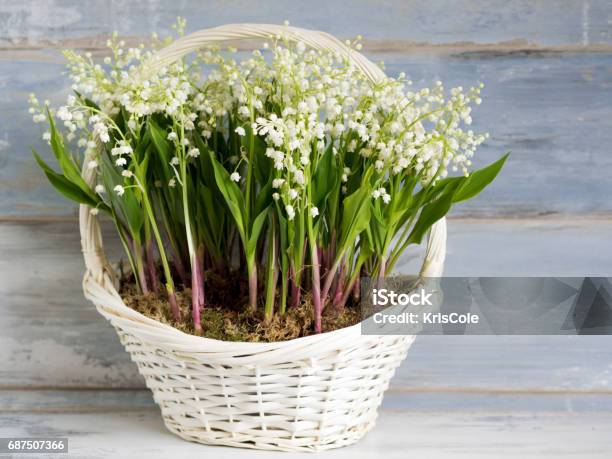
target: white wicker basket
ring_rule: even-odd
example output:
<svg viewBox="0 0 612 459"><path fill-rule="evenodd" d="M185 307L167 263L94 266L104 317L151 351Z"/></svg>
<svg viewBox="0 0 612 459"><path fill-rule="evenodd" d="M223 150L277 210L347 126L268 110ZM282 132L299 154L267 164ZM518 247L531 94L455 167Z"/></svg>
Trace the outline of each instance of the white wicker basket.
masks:
<svg viewBox="0 0 612 459"><path fill-rule="evenodd" d="M396 368L405 357L415 336L363 336L358 325L335 331L282 342L266 343L225 342L189 335L169 326L150 319L126 306L115 289L115 275L104 254L98 219L84 206L80 207L80 226L83 252L87 268L83 283L85 295L114 326L123 344L137 365L161 410L167 428L187 440L209 444L284 451L312 451L338 447L354 443L373 427L383 395ZM347 48L343 43L325 33L283 26L242 24L223 26L200 31L180 39L158 53L157 65L163 66L211 42L252 38L266 38L279 33L315 48L350 54L352 60L373 82L385 76L383 72L362 55ZM432 277L441 275L445 254L446 232L445 220L441 220L431 229L421 275ZM91 184L94 179L91 170L84 170L84 176Z"/></svg>

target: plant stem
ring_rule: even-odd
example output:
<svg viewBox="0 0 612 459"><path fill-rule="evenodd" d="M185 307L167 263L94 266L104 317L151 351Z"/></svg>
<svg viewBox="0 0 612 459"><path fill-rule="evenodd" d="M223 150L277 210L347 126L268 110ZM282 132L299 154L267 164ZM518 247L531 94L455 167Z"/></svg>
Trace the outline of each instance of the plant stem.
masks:
<svg viewBox="0 0 612 459"><path fill-rule="evenodd" d="M327 273L323 289L321 296L323 303L326 302L331 286L339 266L342 260L344 253L340 253L337 257L331 269Z"/></svg>
<svg viewBox="0 0 612 459"><path fill-rule="evenodd" d="M322 329L321 324L321 316L322 310L320 284L320 265L319 265L317 249L315 243L311 243L312 278L312 294L314 307L315 325L315 333L321 333Z"/></svg>
<svg viewBox="0 0 612 459"><path fill-rule="evenodd" d="M250 131L249 142L249 156L247 172L246 185L246 194L245 198L246 200L245 204L246 206L246 222L250 227L251 219L251 210L252 202L251 204L252 181L253 170L255 139L255 135L252 127L251 127ZM250 126L252 126L255 120L254 110L252 100L252 96L249 103L250 115Z"/></svg>
<svg viewBox="0 0 612 459"><path fill-rule="evenodd" d="M181 314L177 303L174 282L171 275L171 272L163 244L163 241L159 232L148 196L145 190L141 187L145 210L149 218L151 225L158 247L166 281L166 288L168 295L172 313L175 321L181 321Z"/></svg>
<svg viewBox="0 0 612 459"><path fill-rule="evenodd" d="M320 283L320 266L318 256L318 249L315 236L312 217L308 214L307 228L310 251L312 266L312 295L314 308L315 328L315 333L321 333L322 329L321 319L322 309L322 303Z"/></svg>
<svg viewBox="0 0 612 459"><path fill-rule="evenodd" d="M301 299L301 284L300 280L301 280L293 267L291 267L290 270L291 272L289 278L291 285L291 307L295 307L299 306Z"/></svg>
<svg viewBox="0 0 612 459"><path fill-rule="evenodd" d="M386 275L386 270L387 260L383 253L380 261L379 270L376 284L378 289L379 288L380 288L384 279Z"/></svg>
<svg viewBox="0 0 612 459"><path fill-rule="evenodd" d="M154 250L153 245L153 241L149 238L146 243L146 266L147 264L149 278L151 282L151 290L156 294L159 290L159 282L156 269L155 262Z"/></svg>
<svg viewBox="0 0 612 459"><path fill-rule="evenodd" d="M195 331L198 335L202 333L200 310L201 302L203 303L203 292L201 289L201 281L202 277L199 257L195 256L193 261L192 280L192 315Z"/></svg>
<svg viewBox="0 0 612 459"><path fill-rule="evenodd" d="M142 291L142 293L146 295L150 293L146 276L145 271L143 257L143 252L141 244L135 241L133 243L134 247L135 261L137 272L135 273L135 277L138 277Z"/></svg>
<svg viewBox="0 0 612 459"><path fill-rule="evenodd" d="M163 227L171 248L170 255L173 264L178 274L183 285L187 286L187 276L182 255L177 244L176 238L171 230L166 211L163 205L160 206Z"/></svg>
<svg viewBox="0 0 612 459"><path fill-rule="evenodd" d="M114 209L112 209L112 213L124 251L125 251L129 261L132 272L136 281L137 288L140 293L144 293L141 286L139 277L137 274L136 267L132 252L130 249L130 242L128 241L128 237L125 233L122 224L118 219L116 213Z"/></svg>
<svg viewBox="0 0 612 459"><path fill-rule="evenodd" d="M283 315L285 314L286 310L288 291L288 273L284 273L282 274L281 283L281 295L280 310L280 314Z"/></svg>
<svg viewBox="0 0 612 459"><path fill-rule="evenodd" d="M344 292L338 305L339 308L343 308L347 302L348 298L357 284L357 283L359 279L359 271L357 271L356 275L353 276L349 282L349 283Z"/></svg>
<svg viewBox="0 0 612 459"><path fill-rule="evenodd" d="M357 302L360 300L361 294L360 290L361 280L361 269L358 273L352 292L354 301Z"/></svg>
<svg viewBox="0 0 612 459"><path fill-rule="evenodd" d="M267 264L266 299L264 311L265 311L265 320L268 321L272 318L274 306L274 300L277 280L276 259L276 238L274 221L271 223L269 231Z"/></svg>
<svg viewBox="0 0 612 459"><path fill-rule="evenodd" d="M256 265L254 260L247 259L248 287L249 285L249 306L252 312L256 311L257 307L257 270Z"/></svg>
<svg viewBox="0 0 612 459"><path fill-rule="evenodd" d="M185 153L185 147L182 141L185 137L184 126L181 122L180 126L181 132L180 138L181 144L181 150L180 172L182 184L182 196L186 235L192 274L192 315L194 319L194 327L201 332L201 325L199 322L199 298L198 277L200 277L199 266L193 235L193 231L191 223L191 218L189 210L188 187L187 164L187 156ZM198 321L195 321L197 315Z"/></svg>
<svg viewBox="0 0 612 459"><path fill-rule="evenodd" d="M337 308L340 307L343 295L343 290L345 282L346 272L345 266L343 265L340 270L338 281L336 286L336 290L335 295L333 301L333 306Z"/></svg>
<svg viewBox="0 0 612 459"><path fill-rule="evenodd" d="M198 299L199 301L200 310L202 310L206 303L205 298L204 268L205 265L204 246L200 245L198 249L197 254L199 265L198 285L200 294Z"/></svg>

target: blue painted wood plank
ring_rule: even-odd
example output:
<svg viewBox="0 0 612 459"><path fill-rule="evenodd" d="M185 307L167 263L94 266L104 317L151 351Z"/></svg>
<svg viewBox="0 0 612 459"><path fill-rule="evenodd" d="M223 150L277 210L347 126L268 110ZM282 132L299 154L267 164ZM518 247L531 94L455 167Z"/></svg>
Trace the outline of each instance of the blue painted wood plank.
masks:
<svg viewBox="0 0 612 459"><path fill-rule="evenodd" d="M390 76L406 71L419 88L440 78L448 86L462 85L466 87L479 81L484 81L483 104L474 111L474 130L491 132L491 139L478 151L475 163L479 165L493 161L510 149L513 154L498 180L478 198L456 208L453 214L457 216L518 216L554 213L565 214L597 214L610 215L612 211L612 182L610 175L612 164L612 54L583 53L575 54L540 53L494 55L477 53L463 53L446 56L435 54L369 54L375 60L384 59ZM49 61L30 60L3 62L0 76L0 216L70 215L75 209L52 191L30 156L30 146L38 147L49 159L50 153L40 138L42 127L31 123L26 102L28 93L34 91L43 99L47 98L58 104L69 91L68 82L61 74L63 68L56 52L48 52Z"/></svg>
<svg viewBox="0 0 612 459"><path fill-rule="evenodd" d="M144 384L110 325L83 296L81 286L83 267L76 221L47 223L0 223L0 363L0 389L21 387L94 388L143 388ZM527 391L612 392L612 353L609 336L419 336L391 384L396 391ZM495 222L460 220L450 220L446 274L458 276L490 275L581 275L610 276L610 264L612 221L580 222L508 220ZM120 246L109 227L105 226L105 243L109 257L116 260L121 253ZM414 274L417 268L400 263L400 271Z"/></svg>
<svg viewBox="0 0 612 459"><path fill-rule="evenodd" d="M227 23L246 22L282 23L286 19L299 26L321 29L345 38L361 34L372 40L399 40L439 44L460 42L493 43L514 40L533 42L542 45L586 45L598 43L611 43L612 4L605 0L519 0L515 1L495 0L436 0L388 0L384 1L360 0L349 2L338 0L283 1L279 0L224 0L165 2L153 0L126 1L66 0L45 1L34 0L0 2L0 45L24 41L31 44L41 42L105 34L113 30L132 35L147 35L154 31L165 34L178 14L188 18L190 30Z"/></svg>

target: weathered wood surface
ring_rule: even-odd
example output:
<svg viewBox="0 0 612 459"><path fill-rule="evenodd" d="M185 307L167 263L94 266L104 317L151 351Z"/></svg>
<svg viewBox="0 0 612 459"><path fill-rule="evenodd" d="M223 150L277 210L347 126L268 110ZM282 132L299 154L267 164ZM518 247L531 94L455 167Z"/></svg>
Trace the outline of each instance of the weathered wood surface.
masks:
<svg viewBox="0 0 612 459"><path fill-rule="evenodd" d="M612 412L612 393L561 393L557 392L539 393L516 392L512 393L477 391L479 392L453 391L402 391L392 387L386 392L382 405L384 411L436 412L447 411L451 412L510 413L518 414L531 412L562 413L599 413ZM15 390L0 390L0 415L8 413L110 413L158 410L149 389L116 389L85 389Z"/></svg>
<svg viewBox="0 0 612 459"><path fill-rule="evenodd" d="M453 215L468 216L517 216L549 214L612 214L612 181L608 178L612 166L612 90L612 54L560 54L495 55L466 52L443 57L436 55L374 54L375 59L384 59L391 75L405 70L419 87L440 79L450 86L475 84L480 80L487 84L483 94L484 103L474 112L474 130L491 132L491 139L479 150L475 163L479 165L490 162L509 150L513 152L504 170L495 183L476 199L456 207ZM2 63L0 77L0 216L42 216L70 214L72 206L53 191L33 160L30 151L31 144L51 160L50 148L41 141L42 127L32 123L27 111L27 94L33 91L58 103L69 90L66 78L61 75L62 68L55 53L45 55L54 59L50 62L27 60Z"/></svg>
<svg viewBox="0 0 612 459"><path fill-rule="evenodd" d="M472 42L479 43L497 43L510 41L531 42L542 45L572 45L585 46L611 42L610 21L612 17L612 7L607 0L567 0L559 2L552 0L518 0L510 2L502 0L432 1L425 0L355 1L349 4L340 0L283 1L279 0L233 1L226 0L166 2L151 0L130 1L112 0L102 2L94 0L67 1L5 0L0 4L0 45L47 45L60 40L88 38L115 30L128 35L147 35L152 32L169 33L171 24L178 14L189 19L190 30L227 23L246 22L280 23L287 19L295 25L326 30L343 38L353 37L360 34L374 40L440 43Z"/></svg>
<svg viewBox="0 0 612 459"><path fill-rule="evenodd" d="M556 458L560 457L595 458L608 458L612 443L609 432L612 427L612 416L608 407L599 410L595 405L583 409L562 398L552 405L529 397L517 397L510 403L491 396L479 396L476 404L464 403L463 397L451 396L439 410L440 396L422 398L420 406L416 404L382 409L376 426L360 443L347 448L319 453L317 457L330 458L403 458L407 457L454 458L494 457L499 458ZM157 408L147 398L147 392L97 391L90 392L63 392L59 394L19 393L16 401L7 400L6 393L0 392L0 436L5 437L69 437L69 457L97 458L102 457L181 457L186 458L207 456L228 458L271 457L269 452L205 446L184 441L166 431ZM302 458L304 453L283 453L282 458Z"/></svg>
<svg viewBox="0 0 612 459"><path fill-rule="evenodd" d="M76 221L40 223L2 222L0 226L0 389L21 388L87 387L94 388L142 388L144 383L120 345L112 328L83 297L80 282L83 269ZM417 341L393 382L393 389L402 392L427 391L468 391L529 392L612 393L612 350L608 336L491 337L421 336ZM609 277L612 222L605 220L576 221L548 220L531 221L527 220L451 220L448 249L447 275L535 275L578 276L588 274ZM106 233L107 251L112 257L120 254L118 244ZM400 267L403 272L416 272L409 262Z"/></svg>

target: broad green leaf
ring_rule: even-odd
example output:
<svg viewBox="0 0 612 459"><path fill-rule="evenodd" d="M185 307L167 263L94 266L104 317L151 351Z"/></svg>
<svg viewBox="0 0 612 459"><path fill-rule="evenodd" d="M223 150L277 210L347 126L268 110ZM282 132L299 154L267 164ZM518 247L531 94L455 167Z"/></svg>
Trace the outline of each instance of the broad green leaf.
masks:
<svg viewBox="0 0 612 459"><path fill-rule="evenodd" d="M82 95L82 94L75 90L74 92L77 96L77 97L83 101L84 105L93 109L96 111L100 111L100 109L98 105L90 99Z"/></svg>
<svg viewBox="0 0 612 459"><path fill-rule="evenodd" d="M470 174L457 189L453 197L453 203L464 201L472 198L477 195L488 185L494 180L502 168L510 153L507 153L495 162L481 169L471 172Z"/></svg>
<svg viewBox="0 0 612 459"><path fill-rule="evenodd" d="M210 149L204 141L199 136L195 136L196 144L201 153L199 157L200 161L199 174L200 172L200 179L214 192L218 194L218 190L211 158L215 157L216 153Z"/></svg>
<svg viewBox="0 0 612 459"><path fill-rule="evenodd" d="M417 175L412 175L406 178L400 185L398 190L394 192L390 203L385 207L384 212L385 216L388 218L391 225L396 225L406 211L413 206L413 202L415 198L413 195L416 184L418 179Z"/></svg>
<svg viewBox="0 0 612 459"><path fill-rule="evenodd" d="M273 192L272 187L272 177L270 177L270 181L261 188L257 194L255 202L255 213L259 214L265 210L271 205L273 200L272 197Z"/></svg>
<svg viewBox="0 0 612 459"><path fill-rule="evenodd" d="M374 253L371 242L368 237L363 237L365 238L360 239L359 248L359 254L357 260L355 264L354 271L357 272L361 267Z"/></svg>
<svg viewBox="0 0 612 459"><path fill-rule="evenodd" d="M277 206L276 210L276 214L279 227L279 245L280 265L281 273L286 274L288 273L289 259L288 248L289 250L288 229L287 221L280 211Z"/></svg>
<svg viewBox="0 0 612 459"><path fill-rule="evenodd" d="M209 151L208 154L214 171L216 184L226 203L233 217L243 242L247 244L247 231L245 217L245 204L242 192L236 183L231 180L228 172Z"/></svg>
<svg viewBox="0 0 612 459"><path fill-rule="evenodd" d="M385 222L380 206L385 204L382 204L380 199L371 204L371 211L372 218L370 218L369 232L373 245L378 253L382 252L385 238L386 231L392 229Z"/></svg>
<svg viewBox="0 0 612 459"><path fill-rule="evenodd" d="M196 224L194 225L198 233L204 241L207 250L216 260L223 256L219 251L220 243L219 239L222 237L223 233L222 229L224 212L215 200L210 189L200 182L196 185L198 190L197 196L199 199L195 200L196 216Z"/></svg>
<svg viewBox="0 0 612 459"><path fill-rule="evenodd" d="M79 168L75 163L70 155L66 150L61 135L57 129L53 118L47 109L47 116L50 127L51 138L50 142L52 150L65 177L93 200L97 200L96 196L81 176L81 172Z"/></svg>
<svg viewBox="0 0 612 459"><path fill-rule="evenodd" d="M50 183L56 190L69 199L78 203L88 205L92 207L98 206L101 202L99 199L94 199L88 194L83 192L78 186L74 184L63 175L59 174L49 167L38 154L37 152L33 150L34 157L39 165L43 170ZM108 210L105 205L100 207L104 210Z"/></svg>
<svg viewBox="0 0 612 459"><path fill-rule="evenodd" d="M170 142L168 141L164 131L150 118L147 120L147 131L154 147L157 153L157 155L155 163L162 167L160 172L164 175L157 177L167 182L174 174L169 165L173 155L172 152L173 148Z"/></svg>
<svg viewBox="0 0 612 459"><path fill-rule="evenodd" d="M313 178L313 200L321 215L325 212L328 200L330 196L339 186L340 175L338 169L333 153L333 146L330 144L318 162Z"/></svg>
<svg viewBox="0 0 612 459"><path fill-rule="evenodd" d="M240 136L241 144L248 157L249 161L253 161L253 167L255 178L259 184L266 184L272 172L273 163L271 159L265 156L265 153L267 146L264 140L257 135L254 135L253 139L253 152L251 152L251 139L252 129L249 125L244 127L246 135L241 137Z"/></svg>
<svg viewBox="0 0 612 459"><path fill-rule="evenodd" d="M127 225L133 238L140 242L141 234L144 222L144 212L141 204L135 192L135 188L126 189L123 196L117 196L113 190L116 185L123 185L124 179L116 169L110 157L106 154L101 157L104 164L101 168L104 185L107 191L107 196L114 207L119 210Z"/></svg>
<svg viewBox="0 0 612 459"><path fill-rule="evenodd" d="M341 241L339 245L340 249L340 253L344 252L349 246L353 244L358 235L367 228L370 222L371 214L371 191L369 186L363 186L357 189L354 193L344 199L342 220L341 227Z"/></svg>
<svg viewBox="0 0 612 459"><path fill-rule="evenodd" d="M246 245L247 254L255 253L257 247L257 243L265 222L268 211L268 207L260 213L257 216L253 221L253 224L249 235L249 239Z"/></svg>
<svg viewBox="0 0 612 459"><path fill-rule="evenodd" d="M453 202L453 198L458 181L455 185L447 186L445 192L437 199L427 204L423 207L417 220L413 227L408 239L410 243L419 244L421 243L423 237L433 224L439 220L447 214Z"/></svg>

